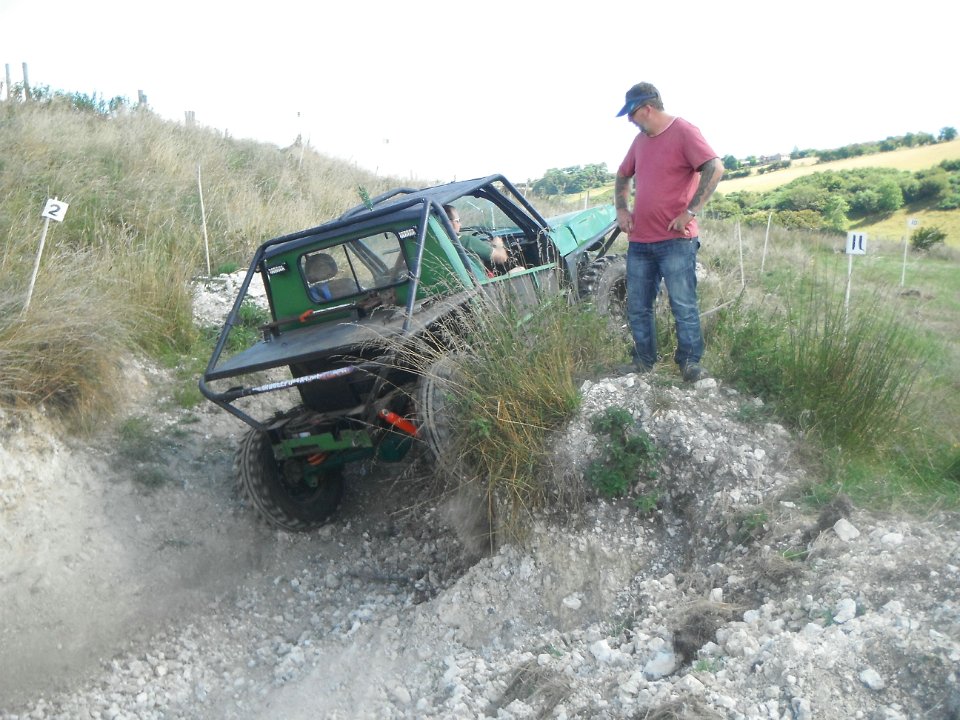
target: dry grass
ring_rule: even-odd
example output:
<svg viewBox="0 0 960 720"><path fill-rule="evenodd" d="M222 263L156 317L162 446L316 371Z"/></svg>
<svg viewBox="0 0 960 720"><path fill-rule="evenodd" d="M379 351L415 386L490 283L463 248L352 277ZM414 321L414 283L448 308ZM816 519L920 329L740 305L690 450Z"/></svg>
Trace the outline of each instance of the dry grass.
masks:
<svg viewBox="0 0 960 720"><path fill-rule="evenodd" d="M188 281L207 271L199 183L201 179L212 272L225 265L244 266L258 244L269 238L321 223L359 202L357 187L362 184L374 195L393 183L295 145L286 149L235 140L208 129L187 129L145 112L131 111L110 118L61 106L7 103L1 107L0 144L9 150L0 161L0 239L0 272L6 300L0 312L1 401L52 406L74 415L103 410L110 405L111 358L132 345L157 357L182 352L196 340ZM40 209L53 196L70 204L63 223L51 223L28 318L19 317L42 230Z"/></svg>
<svg viewBox="0 0 960 720"><path fill-rule="evenodd" d="M583 488L563 483L561 474L547 467L554 433L575 413L579 405L579 386L583 379L616 362L626 352L604 324L584 305L570 305L564 295L547 297L536 310L512 300L505 294L488 295L480 293L466 310L447 319L446 347L440 349L431 343L399 350L409 355L409 364L425 375L433 372L434 362L445 355L443 387L447 399L442 420L446 440L439 469L454 493L462 491L461 483L468 484L493 516L491 524L502 539L522 540L531 512L546 505L571 507L582 501Z"/></svg>
<svg viewBox="0 0 960 720"><path fill-rule="evenodd" d="M22 298L5 292L6 301L0 307L0 400L10 406L41 406L64 416L80 430L109 415L124 394L120 364L133 350L129 328L123 320L123 307L121 298L93 282L78 282L77 277L95 270L81 258L72 257L69 265L55 260L38 282L33 299L27 311L22 312Z"/></svg>

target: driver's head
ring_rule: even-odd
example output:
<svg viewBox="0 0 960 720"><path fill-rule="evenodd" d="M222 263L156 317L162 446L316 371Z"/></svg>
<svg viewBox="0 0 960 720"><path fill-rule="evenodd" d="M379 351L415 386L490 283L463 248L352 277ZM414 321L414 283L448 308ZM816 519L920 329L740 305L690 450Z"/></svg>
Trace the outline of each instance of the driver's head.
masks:
<svg viewBox="0 0 960 720"><path fill-rule="evenodd" d="M458 209L451 205L443 205L444 209L453 226L455 231L459 234L461 222Z"/></svg>

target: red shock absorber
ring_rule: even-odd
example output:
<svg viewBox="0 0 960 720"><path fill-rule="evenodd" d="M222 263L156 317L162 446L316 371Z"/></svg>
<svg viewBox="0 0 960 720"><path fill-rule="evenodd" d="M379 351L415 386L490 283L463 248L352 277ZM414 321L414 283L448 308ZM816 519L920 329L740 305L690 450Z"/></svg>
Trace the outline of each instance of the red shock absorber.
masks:
<svg viewBox="0 0 960 720"><path fill-rule="evenodd" d="M412 436L416 436L418 432L417 428L412 422L396 413L383 408L379 413L379 417L396 428Z"/></svg>

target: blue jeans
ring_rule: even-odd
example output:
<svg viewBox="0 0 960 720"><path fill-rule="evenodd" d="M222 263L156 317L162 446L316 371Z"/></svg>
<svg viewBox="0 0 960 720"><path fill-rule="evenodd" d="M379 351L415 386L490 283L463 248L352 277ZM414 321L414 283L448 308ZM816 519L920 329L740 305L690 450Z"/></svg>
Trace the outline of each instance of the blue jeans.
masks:
<svg viewBox="0 0 960 720"><path fill-rule="evenodd" d="M664 280L676 326L677 348L674 359L681 368L691 363L699 363L703 353L703 344L697 296L696 255L700 244L698 238L674 239L651 243L630 242L627 259L627 315L635 344L633 361L648 366L653 366L657 358L655 317L653 308L660 286L660 280Z"/></svg>

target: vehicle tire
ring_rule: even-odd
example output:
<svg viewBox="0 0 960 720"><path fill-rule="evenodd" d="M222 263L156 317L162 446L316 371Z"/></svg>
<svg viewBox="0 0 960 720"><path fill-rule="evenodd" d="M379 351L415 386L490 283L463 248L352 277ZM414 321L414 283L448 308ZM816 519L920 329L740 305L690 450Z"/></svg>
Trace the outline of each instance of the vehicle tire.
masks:
<svg viewBox="0 0 960 720"><path fill-rule="evenodd" d="M598 313L607 316L619 327L627 325L626 309L627 305L627 276L626 257L611 255L598 258L585 268L581 275L579 284L581 297L592 304Z"/></svg>
<svg viewBox="0 0 960 720"><path fill-rule="evenodd" d="M303 470L309 467L304 460L291 460L279 462L275 459L268 433L252 428L243 438L236 454L236 470L241 492L252 504L260 516L273 526L293 532L311 531L325 524L338 507L343 494L343 477L340 469L323 472L310 467L310 476L317 480L313 484L306 481L307 475Z"/></svg>
<svg viewBox="0 0 960 720"><path fill-rule="evenodd" d="M455 388L460 376L456 355L442 357L433 363L422 378L418 387L417 407L420 423L420 433L434 459L439 463L444 463L454 457L454 436L452 426L452 412Z"/></svg>

